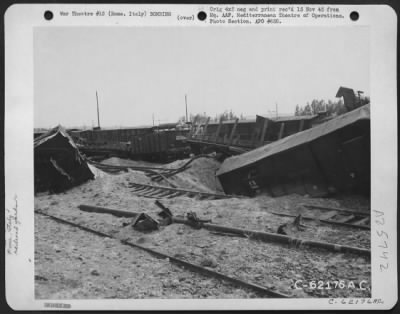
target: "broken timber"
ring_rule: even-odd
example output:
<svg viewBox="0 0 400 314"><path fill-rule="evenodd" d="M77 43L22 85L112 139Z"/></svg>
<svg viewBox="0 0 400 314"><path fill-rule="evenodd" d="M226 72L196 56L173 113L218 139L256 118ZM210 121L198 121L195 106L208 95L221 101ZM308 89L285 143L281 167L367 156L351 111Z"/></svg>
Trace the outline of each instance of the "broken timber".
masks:
<svg viewBox="0 0 400 314"><path fill-rule="evenodd" d="M79 205L78 208L83 211L107 214L111 214L118 217L137 217L140 213L123 210L112 209L103 207L87 205Z"/></svg>
<svg viewBox="0 0 400 314"><path fill-rule="evenodd" d="M130 169L134 170L148 172L146 171L153 170L164 171L171 172L179 170L181 168L165 168L161 167L143 166L125 166L117 165L105 164L93 161L93 160L86 159L88 162L96 166L103 168L111 168L123 170Z"/></svg>
<svg viewBox="0 0 400 314"><path fill-rule="evenodd" d="M302 219L309 220L314 220L319 221L323 223L328 224L343 226L353 228L361 229L365 229L370 230L370 226L354 224L351 223L341 222L329 219L330 220L325 219L321 219L312 217L302 216ZM278 216L289 217L297 217L297 215L288 214L282 213L272 212L270 213Z"/></svg>
<svg viewBox="0 0 400 314"><path fill-rule="evenodd" d="M250 239L260 240L264 242L274 242L297 246L307 246L317 248L322 248L332 252L346 253L350 253L368 257L370 257L371 251L366 249L355 247L335 244L324 242L301 239L278 234L259 231L255 231L207 223L201 223L201 227L211 230L221 232L235 234L247 237ZM117 210L100 207L85 205L80 205L79 208L83 210L104 213L116 214L118 216L127 215L124 217L134 217L139 214L124 210ZM185 224L191 226L193 225L189 220L173 216L171 220L175 223ZM160 204L163 206L159 201L157 205L161 208Z"/></svg>
<svg viewBox="0 0 400 314"><path fill-rule="evenodd" d="M229 282L241 287L249 289L261 294L276 298L286 298L290 296L285 294L273 291L272 290L254 283L248 282L238 278L232 277L222 273L208 269L199 265L192 263L186 261L152 249L139 245L128 240L118 238L104 232L93 229L73 222L68 220L35 210L36 213L46 216L58 222L70 225L91 233L104 237L119 240L121 243L147 252L158 258L166 259L170 262L179 266L204 275Z"/></svg>

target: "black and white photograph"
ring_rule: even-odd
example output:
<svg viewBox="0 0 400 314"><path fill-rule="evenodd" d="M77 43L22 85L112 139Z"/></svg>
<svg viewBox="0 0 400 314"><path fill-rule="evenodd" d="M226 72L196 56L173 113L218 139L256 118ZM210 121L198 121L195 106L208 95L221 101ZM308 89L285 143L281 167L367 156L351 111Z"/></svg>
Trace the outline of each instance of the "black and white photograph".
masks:
<svg viewBox="0 0 400 314"><path fill-rule="evenodd" d="M315 7L315 14L340 19L344 16L351 22L340 25L279 25L279 18L294 17L312 9L296 7L288 12L239 6L230 11L223 5L194 10L195 25L80 25L51 25L62 17L96 18L102 15L119 18L167 18L177 12L151 7L147 10L131 9L54 9L43 14L49 22L32 28L32 121L31 128L33 180L32 184L34 300L44 300L49 308L70 308L70 300L213 299L327 299L330 305L344 299L372 301L379 305L382 299L374 299L372 233L376 234L374 223L384 209L372 206L372 164L375 158L372 131L374 106L384 107L374 99L374 80L371 68L371 28L333 6ZM251 26L243 25L252 15L257 18Z"/></svg>

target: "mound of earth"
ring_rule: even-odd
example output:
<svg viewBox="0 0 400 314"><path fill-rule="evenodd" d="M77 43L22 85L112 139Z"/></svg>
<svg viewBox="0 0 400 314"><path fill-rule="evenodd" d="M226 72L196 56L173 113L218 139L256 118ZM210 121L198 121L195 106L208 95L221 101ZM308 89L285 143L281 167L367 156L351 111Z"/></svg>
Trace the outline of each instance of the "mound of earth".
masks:
<svg viewBox="0 0 400 314"><path fill-rule="evenodd" d="M189 168L168 178L168 181L173 184L178 188L195 190L213 193L223 193L223 190L215 174L220 167L221 163L211 157L201 157L194 160L189 164ZM171 169L177 169L182 167L190 161L190 158L175 161L168 164L161 165L142 161L137 161L115 157L113 157L102 161L103 164L123 166L139 166L143 167L150 166ZM133 177L131 181L138 183L146 183L141 180L135 180L141 178L142 180L142 176L138 175L138 171L131 171ZM170 184L164 180L157 182L152 181L156 185L170 186Z"/></svg>
<svg viewBox="0 0 400 314"><path fill-rule="evenodd" d="M203 157L196 159L190 164L190 168L171 177L170 180L176 185L181 188L198 190L207 192L218 193L222 193L223 190L215 174L220 167L221 163L212 158ZM177 168L181 167L187 163L191 159L186 159L184 160L179 160L171 163L166 166L169 168Z"/></svg>

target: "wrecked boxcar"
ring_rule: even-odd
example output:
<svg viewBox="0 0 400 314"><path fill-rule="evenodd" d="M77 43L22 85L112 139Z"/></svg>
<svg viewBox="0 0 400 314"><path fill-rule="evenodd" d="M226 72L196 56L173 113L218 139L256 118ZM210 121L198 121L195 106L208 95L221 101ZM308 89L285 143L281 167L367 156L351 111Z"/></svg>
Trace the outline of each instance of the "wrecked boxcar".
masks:
<svg viewBox="0 0 400 314"><path fill-rule="evenodd" d="M341 192L370 194L370 105L368 104L312 128L258 148L244 154L226 159L217 173L219 179L225 192L229 194L252 195L261 190L266 192L273 196L295 193L303 195L322 196L332 192Z"/></svg>
<svg viewBox="0 0 400 314"><path fill-rule="evenodd" d="M94 176L72 139L67 133L65 129L60 126L57 126L46 133L34 139L34 168L35 192L49 191L52 192L59 192L94 178Z"/></svg>
<svg viewBox="0 0 400 314"><path fill-rule="evenodd" d="M368 103L369 103L369 97L365 96L363 91L355 91L351 88L343 87L341 86L338 90L336 96L337 97L343 97L345 106L348 111L351 111Z"/></svg>

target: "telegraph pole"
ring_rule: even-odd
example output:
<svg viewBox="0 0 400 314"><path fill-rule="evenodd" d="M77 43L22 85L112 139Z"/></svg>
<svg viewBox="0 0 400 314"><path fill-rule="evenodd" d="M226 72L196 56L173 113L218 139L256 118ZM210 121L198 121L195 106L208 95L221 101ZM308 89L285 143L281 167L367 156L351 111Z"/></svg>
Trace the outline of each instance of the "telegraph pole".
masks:
<svg viewBox="0 0 400 314"><path fill-rule="evenodd" d="M185 100L186 114L186 122L188 122L188 118L187 105L187 96L185 93Z"/></svg>
<svg viewBox="0 0 400 314"><path fill-rule="evenodd" d="M100 128L100 124L99 113L99 109L98 94L96 89L96 95L97 107L97 111L98 125L99 130Z"/></svg>

